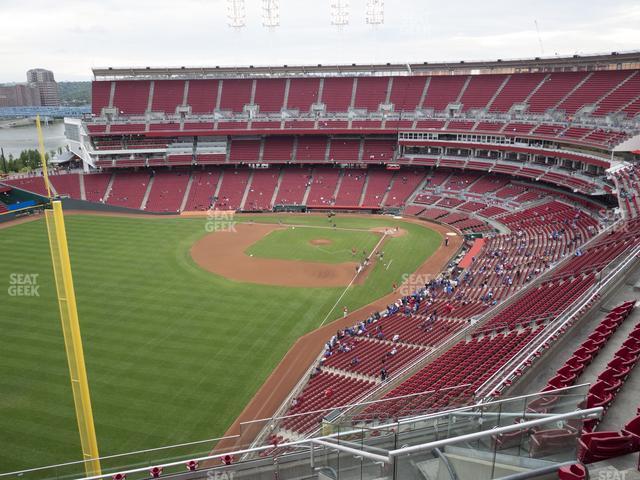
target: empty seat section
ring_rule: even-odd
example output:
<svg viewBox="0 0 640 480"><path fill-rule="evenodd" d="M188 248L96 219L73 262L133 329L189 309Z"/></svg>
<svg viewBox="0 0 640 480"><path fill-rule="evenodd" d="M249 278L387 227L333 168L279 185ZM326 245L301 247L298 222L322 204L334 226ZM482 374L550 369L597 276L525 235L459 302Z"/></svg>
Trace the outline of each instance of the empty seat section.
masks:
<svg viewBox="0 0 640 480"><path fill-rule="evenodd" d="M332 206L335 202L335 192L340 172L340 170L338 169L323 167L314 168L307 204L309 206Z"/></svg>
<svg viewBox="0 0 640 480"><path fill-rule="evenodd" d="M231 146L229 161L233 163L239 162L248 163L259 163L260 144L260 140L240 140L236 139L232 141Z"/></svg>
<svg viewBox="0 0 640 480"><path fill-rule="evenodd" d="M359 77L357 80L357 86L354 107L365 109L369 112L377 112L380 104L385 103L389 81L389 77Z"/></svg>
<svg viewBox="0 0 640 480"><path fill-rule="evenodd" d="M586 105L594 104L601 98L630 75L629 71L623 70L621 71L607 71L593 72L589 79L579 87L560 104L558 108L568 114L574 114L581 108Z"/></svg>
<svg viewBox="0 0 640 480"><path fill-rule="evenodd" d="M383 399L387 398L391 399L417 393L426 392L423 394L379 403L366 408L360 418L365 419L399 417L421 412L438 410L458 404L466 404L472 400L472 392L503 365L507 362L509 358L536 335L536 331L527 328L522 333L512 332L505 335L501 334L493 338L485 337L480 339L475 338L470 341L462 341L385 395Z"/></svg>
<svg viewBox="0 0 640 480"><path fill-rule="evenodd" d="M262 160L266 163L271 162L290 162L292 159L294 138L290 137L267 137L264 143Z"/></svg>
<svg viewBox="0 0 640 480"><path fill-rule="evenodd" d="M307 189L307 185L311 178L311 170L306 168L287 168L283 170L282 177L275 202L276 205L301 205L303 202L304 195Z"/></svg>
<svg viewBox="0 0 640 480"><path fill-rule="evenodd" d="M514 104L523 102L527 97L540 83L546 75L542 73L517 73L511 75L507 83L494 100L489 110L492 112L508 112Z"/></svg>
<svg viewBox="0 0 640 480"><path fill-rule="evenodd" d="M37 177L18 178L3 180L5 184L9 185L35 193L40 195L47 196L47 192L44 181L43 177Z"/></svg>
<svg viewBox="0 0 640 480"><path fill-rule="evenodd" d="M311 108L311 105L318 102L318 96L320 81L320 79L306 78L291 78L290 83L287 104L287 109L297 109L302 113L309 112Z"/></svg>
<svg viewBox="0 0 640 480"><path fill-rule="evenodd" d="M271 209L273 205L271 201L275 191L280 174L279 169L265 169L267 170L255 169L253 175L245 203L242 209L247 210L259 211Z"/></svg>
<svg viewBox="0 0 640 480"><path fill-rule="evenodd" d="M106 203L112 205L125 207L135 209L139 209L148 186L149 180L149 173L143 172L118 172L114 174L114 179L110 193Z"/></svg>
<svg viewBox="0 0 640 480"><path fill-rule="evenodd" d="M351 102L353 83L354 78L325 78L324 83L322 97L322 103L324 103L328 112L347 112Z"/></svg>
<svg viewBox="0 0 640 480"><path fill-rule="evenodd" d="M403 171L397 172L385 201L385 206L403 206L408 198L416 189L424 178L424 171L417 170L415 171Z"/></svg>
<svg viewBox="0 0 640 480"><path fill-rule="evenodd" d="M358 206L359 204L366 177L366 170L358 169L345 169L343 172L342 180L336 196L336 200L335 204L338 206Z"/></svg>
<svg viewBox="0 0 640 480"><path fill-rule="evenodd" d="M215 205L215 209L220 210L237 210L240 206L243 197L248 183L250 171L243 169L234 170L226 169L222 178L220 188Z"/></svg>
<svg viewBox="0 0 640 480"><path fill-rule="evenodd" d="M365 162L386 163L394 160L394 156L396 145L396 141L392 140L365 140L363 147L362 161Z"/></svg>
<svg viewBox="0 0 640 480"><path fill-rule="evenodd" d="M95 173L93 174L84 174L83 177L85 188L86 201L97 202L101 202L105 194L111 177L111 173Z"/></svg>
<svg viewBox="0 0 640 480"><path fill-rule="evenodd" d="M81 198L79 174L66 174L64 175L53 175L49 176L50 181L58 194L59 195L67 195L72 198L77 199Z"/></svg>
<svg viewBox="0 0 640 480"><path fill-rule="evenodd" d="M222 94L220 102L220 110L224 110L236 112L243 112L244 106L250 104L251 98L251 93L253 81L244 79L226 79L222 81Z"/></svg>
<svg viewBox="0 0 640 480"><path fill-rule="evenodd" d="M150 88L150 82L141 80L120 80L115 82L115 90L114 94L113 105L120 112L125 115L140 115L145 113L148 105Z"/></svg>
<svg viewBox="0 0 640 480"><path fill-rule="evenodd" d="M109 102L112 82L110 81L92 81L92 113L95 115L100 115L103 108L109 106Z"/></svg>
<svg viewBox="0 0 640 480"><path fill-rule="evenodd" d="M254 103L259 106L259 112L280 112L284 104L284 98L286 83L286 79L258 79L256 82L256 86Z"/></svg>
<svg viewBox="0 0 640 480"><path fill-rule="evenodd" d="M298 137L298 140L296 152L296 158L298 162L314 161L317 162L324 162L327 151L327 137L306 137Z"/></svg>
<svg viewBox="0 0 640 480"><path fill-rule="evenodd" d="M362 202L362 206L369 207L377 207L381 205L385 195L389 188L392 179L394 175L394 171L371 169L367 171L368 179L365 194Z"/></svg>
<svg viewBox="0 0 640 480"><path fill-rule="evenodd" d="M154 86L152 106L151 110L154 112L163 112L167 115L176 115L176 108L183 103L185 83L183 80L155 80Z"/></svg>
<svg viewBox="0 0 640 480"><path fill-rule="evenodd" d="M413 112L419 105L422 95L427 77L421 76L411 76L409 77L394 77L391 90L390 101L393 104L395 112ZM398 128L408 128L412 125L397 125ZM389 127L390 120L387 124ZM396 126L391 127L396 129Z"/></svg>
<svg viewBox="0 0 640 480"><path fill-rule="evenodd" d="M477 75L472 77L460 101L463 105L463 111L467 111L471 109L485 108L490 100L496 93L506 78L506 75Z"/></svg>
<svg viewBox="0 0 640 480"><path fill-rule="evenodd" d="M341 163L357 163L359 159L360 140L342 140L333 138L331 142L329 157L329 161Z"/></svg>
<svg viewBox="0 0 640 480"><path fill-rule="evenodd" d="M218 185L221 172L218 168L214 170L198 171L192 173L192 181L187 202L185 206L185 211L203 211L208 210L213 203L215 193Z"/></svg>
<svg viewBox="0 0 640 480"><path fill-rule="evenodd" d="M423 105L423 109L432 108L436 111L441 111L445 110L448 104L455 102L468 77L466 76L431 76L428 88Z"/></svg>
<svg viewBox="0 0 640 480"><path fill-rule="evenodd" d="M153 212L164 212L179 213L180 208L185 194L190 174L186 171L162 171L155 173L145 210Z"/></svg>
<svg viewBox="0 0 640 480"><path fill-rule="evenodd" d="M629 78L615 90L598 102L597 107L593 113L595 115L606 115L620 110L632 100L638 96L638 92L640 92L640 70L635 70L630 72Z"/></svg>
<svg viewBox="0 0 640 480"><path fill-rule="evenodd" d="M191 106L191 110L193 114L200 114L211 113L215 110L219 86L218 80L189 80L188 94L187 99L187 104Z"/></svg>
<svg viewBox="0 0 640 480"><path fill-rule="evenodd" d="M285 429L301 433L308 433L320 427L320 421L327 413L335 407L349 404L376 385L372 381L356 379L333 373L322 372L314 375L296 399L296 405L291 407L285 415L292 416L284 420L282 425Z"/></svg>
<svg viewBox="0 0 640 480"><path fill-rule="evenodd" d="M583 80L587 74L586 72L564 72L562 73L553 73L546 79L544 83L532 96L528 102L529 106L528 110L532 113L544 113L551 108L557 103Z"/></svg>

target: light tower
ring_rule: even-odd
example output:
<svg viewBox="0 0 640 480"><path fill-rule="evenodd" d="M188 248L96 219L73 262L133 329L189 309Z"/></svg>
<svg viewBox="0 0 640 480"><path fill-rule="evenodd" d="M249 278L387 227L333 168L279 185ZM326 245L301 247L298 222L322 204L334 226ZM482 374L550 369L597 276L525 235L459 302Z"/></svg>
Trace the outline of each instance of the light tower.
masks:
<svg viewBox="0 0 640 480"><path fill-rule="evenodd" d="M240 29L246 26L246 17L245 0L227 0L227 11L228 25L233 28Z"/></svg>
<svg viewBox="0 0 640 480"><path fill-rule="evenodd" d="M349 24L349 4L348 0L331 0L330 7L331 24L340 27L342 27Z"/></svg>
<svg viewBox="0 0 640 480"><path fill-rule="evenodd" d="M279 0L262 0L262 23L264 27L269 28L274 28L280 26L280 11Z"/></svg>
<svg viewBox="0 0 640 480"><path fill-rule="evenodd" d="M372 25L379 25L384 23L384 0L367 0L366 19L366 23Z"/></svg>

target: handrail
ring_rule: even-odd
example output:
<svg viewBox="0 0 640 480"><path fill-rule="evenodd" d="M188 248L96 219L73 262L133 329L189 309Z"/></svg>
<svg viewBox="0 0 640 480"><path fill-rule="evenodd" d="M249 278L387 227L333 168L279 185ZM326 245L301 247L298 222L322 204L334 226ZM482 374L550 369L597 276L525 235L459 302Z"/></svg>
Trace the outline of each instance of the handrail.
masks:
<svg viewBox="0 0 640 480"><path fill-rule="evenodd" d="M540 418L523 422L462 435L454 437L402 448L389 451L389 457L394 458L399 456L437 448L449 445L478 439L490 435L497 435L522 430L528 430L533 427L543 425L547 423L567 420L575 418L585 419L601 417L604 410L602 406L560 414L552 415L546 418Z"/></svg>
<svg viewBox="0 0 640 480"><path fill-rule="evenodd" d="M239 437L239 435L231 435L233 436L228 436L204 440L160 447L149 449L123 453L100 457L96 460L105 460L146 453L151 452L155 452L172 448L182 447L194 445L202 443L210 443ZM24 475L25 473L29 473L56 468L72 466L73 465L84 465L86 460L79 460L81 461L66 462L66 463L50 465L23 470L11 472L0 473L0 478L9 476Z"/></svg>
<svg viewBox="0 0 640 480"><path fill-rule="evenodd" d="M402 425L449 415L462 415L466 412L473 413L472 409L481 408L485 409L489 406L502 404L507 401L511 402L516 400L540 396L542 392L536 392L506 399L502 399L448 410L443 412L432 413L407 419L402 419L395 422L378 425L376 429L397 428ZM273 448L272 444L231 452L216 454L192 459L196 461L204 461L218 459L230 454L236 455L259 452ZM57 468L82 463L83 461L72 462L0 474L0 477L17 476L40 470ZM325 440L343 436L347 437L354 434L362 433L363 429L355 427L353 429L324 436L320 438ZM298 447L308 445L312 439L303 439L280 444L279 447ZM565 391L577 390L589 384L582 384L556 389L543 394L550 395ZM149 466L128 470L125 473L147 472ZM170 466L184 465L184 461L177 461L157 466L171 467ZM129 455L139 452L131 452L108 457L100 457L103 459ZM110 477L110 473L105 473L101 476L91 477L91 479L105 478ZM209 440L187 443L182 446L198 443L208 442ZM549 421L555 417L545 414L545 418ZM236 436L221 438L232 438Z"/></svg>

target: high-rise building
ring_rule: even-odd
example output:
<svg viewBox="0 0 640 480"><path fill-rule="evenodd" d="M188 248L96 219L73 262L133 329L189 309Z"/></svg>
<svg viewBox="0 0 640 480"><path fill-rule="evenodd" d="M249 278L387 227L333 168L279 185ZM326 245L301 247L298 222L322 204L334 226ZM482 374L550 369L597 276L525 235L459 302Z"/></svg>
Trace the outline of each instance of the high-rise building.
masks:
<svg viewBox="0 0 640 480"><path fill-rule="evenodd" d="M33 106L41 106L41 100L40 91L37 85L33 84L16 84L14 85L10 85L0 86L0 107Z"/></svg>
<svg viewBox="0 0 640 480"><path fill-rule="evenodd" d="M45 69L38 68L27 71L27 80L30 84L38 87L40 94L40 104L43 106L59 106L60 103L57 84L55 80L53 72Z"/></svg>

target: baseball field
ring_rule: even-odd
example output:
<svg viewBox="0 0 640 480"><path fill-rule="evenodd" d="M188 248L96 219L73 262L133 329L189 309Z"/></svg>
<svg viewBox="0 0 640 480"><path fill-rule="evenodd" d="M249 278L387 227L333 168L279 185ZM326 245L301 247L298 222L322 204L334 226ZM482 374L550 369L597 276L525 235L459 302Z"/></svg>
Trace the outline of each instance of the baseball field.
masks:
<svg viewBox="0 0 640 480"><path fill-rule="evenodd" d="M387 217L261 216L216 220L201 218L163 218L69 215L66 220L76 292L100 454L109 455L222 436L298 337L341 315L344 307L353 310L392 292L392 284L400 282L404 274L414 272L442 243L441 235L428 227ZM0 309L0 472L78 460L81 456L44 221L38 220L0 229L0 279L5 282ZM297 277L306 279L307 283L295 288ZM354 275L367 256L371 260ZM212 445L204 444L200 449L205 453Z"/></svg>

